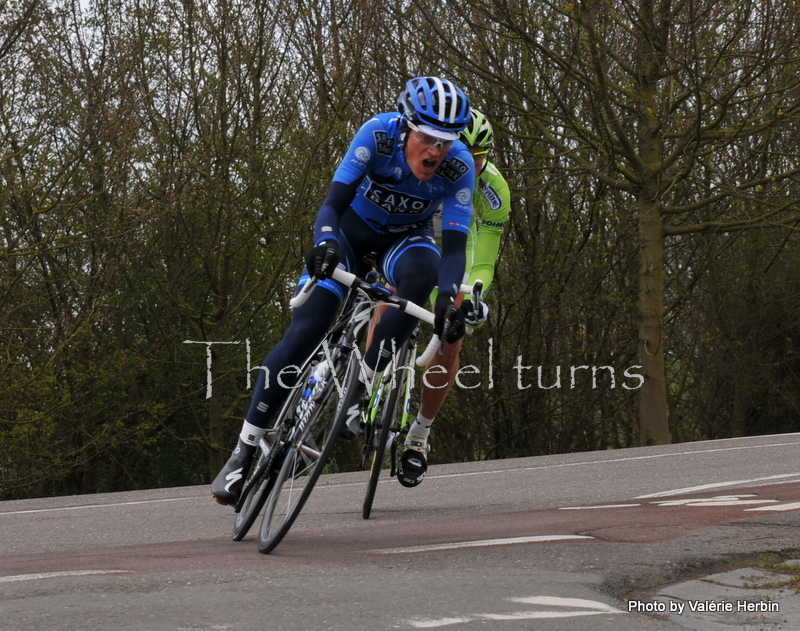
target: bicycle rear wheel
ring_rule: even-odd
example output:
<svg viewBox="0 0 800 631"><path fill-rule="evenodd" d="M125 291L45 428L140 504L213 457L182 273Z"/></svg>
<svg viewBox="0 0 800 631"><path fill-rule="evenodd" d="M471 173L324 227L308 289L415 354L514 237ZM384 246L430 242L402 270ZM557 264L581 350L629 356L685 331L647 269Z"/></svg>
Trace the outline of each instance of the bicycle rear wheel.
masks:
<svg viewBox="0 0 800 631"><path fill-rule="evenodd" d="M304 427L293 427L286 441L280 446L282 462L280 469L277 473L269 496L258 538L259 551L266 554L272 551L281 541L293 524L311 493L319 477L323 472L333 452L337 438L346 419L348 394L354 392L359 368L355 354L351 353L348 357L342 359L336 370L338 382L344 384L344 392L335 413L331 414L330 405L336 398L336 388L332 375L322 397Z"/></svg>
<svg viewBox="0 0 800 631"><path fill-rule="evenodd" d="M362 508L362 515L363 519L369 519L381 473L385 466L389 443L394 441L392 433L396 434L399 430L399 405L401 401L405 401L405 396L408 379L413 378L406 369L411 352L410 347L414 342L410 339L398 353L397 360L394 364L394 371L384 388L389 390L388 394L384 392L381 409L376 423L371 434L371 441L372 457L367 488ZM402 376L397 376L397 370L402 370Z"/></svg>

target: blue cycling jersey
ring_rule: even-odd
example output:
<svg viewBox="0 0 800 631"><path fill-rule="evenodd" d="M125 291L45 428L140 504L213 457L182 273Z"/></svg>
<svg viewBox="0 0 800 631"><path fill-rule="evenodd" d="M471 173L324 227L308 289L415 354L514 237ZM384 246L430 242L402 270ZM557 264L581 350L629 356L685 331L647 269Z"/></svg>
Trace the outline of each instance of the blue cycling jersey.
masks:
<svg viewBox="0 0 800 631"><path fill-rule="evenodd" d="M471 198L474 185L474 165L471 155L463 143L456 141L431 180L424 182L416 178L406 162L401 141L402 122L398 113L383 113L375 116L365 123L356 134L333 178L334 188L318 214L315 226L315 242L338 235L339 221L349 206L377 233L402 232L426 224L438 208L442 208L443 229L468 234L472 209ZM344 194L334 194L336 182L344 186Z"/></svg>

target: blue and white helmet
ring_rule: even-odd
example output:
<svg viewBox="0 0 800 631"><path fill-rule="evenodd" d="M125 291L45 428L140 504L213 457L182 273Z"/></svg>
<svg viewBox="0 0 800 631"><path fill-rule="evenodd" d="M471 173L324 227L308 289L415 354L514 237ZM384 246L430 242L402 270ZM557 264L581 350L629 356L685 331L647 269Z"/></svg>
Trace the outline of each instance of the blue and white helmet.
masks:
<svg viewBox="0 0 800 631"><path fill-rule="evenodd" d="M451 141L457 140L461 131L468 125L471 119L469 99L461 89L448 80L435 77L417 77L408 81L405 88L398 98L399 111L408 121L430 136Z"/></svg>

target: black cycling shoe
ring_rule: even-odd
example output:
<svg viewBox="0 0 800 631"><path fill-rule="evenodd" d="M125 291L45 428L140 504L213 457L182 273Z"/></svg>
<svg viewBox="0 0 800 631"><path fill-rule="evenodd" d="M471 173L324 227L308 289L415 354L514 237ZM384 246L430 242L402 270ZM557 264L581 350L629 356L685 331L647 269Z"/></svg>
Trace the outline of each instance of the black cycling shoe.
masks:
<svg viewBox="0 0 800 631"><path fill-rule="evenodd" d="M423 480L427 471L427 460L425 454L418 450L409 448L404 451L400 458L397 468L397 478L401 485L408 488L412 488L420 484Z"/></svg>
<svg viewBox="0 0 800 631"><path fill-rule="evenodd" d="M358 381L355 392L351 400L351 404L346 413L347 417L339 435L340 438L347 441L354 441L363 431L363 414L365 406L368 404L370 397L366 386L363 382Z"/></svg>
<svg viewBox="0 0 800 631"><path fill-rule="evenodd" d="M211 491L216 501L221 504L235 506L238 501L246 478L252 463L256 447L245 443L239 438L235 449L227 462L211 484Z"/></svg>

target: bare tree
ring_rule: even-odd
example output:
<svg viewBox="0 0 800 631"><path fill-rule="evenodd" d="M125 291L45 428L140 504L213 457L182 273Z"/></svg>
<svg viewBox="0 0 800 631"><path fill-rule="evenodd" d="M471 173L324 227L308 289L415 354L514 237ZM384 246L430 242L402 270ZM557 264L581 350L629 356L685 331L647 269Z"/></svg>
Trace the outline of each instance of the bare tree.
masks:
<svg viewBox="0 0 800 631"><path fill-rule="evenodd" d="M520 140L547 144L553 160L568 172L584 173L628 199L638 223L638 361L645 379L639 395L639 428L641 444L670 442L664 350L664 246L669 237L701 231L718 233L776 225L793 226L800 220L797 184L800 155L793 130L799 112L797 8L785 3L687 2L636 0L558 3L490 2L459 3L461 18L472 39L469 56L463 55L464 43L459 40L453 51L462 67L475 73L477 91L498 110L506 107Z"/></svg>

